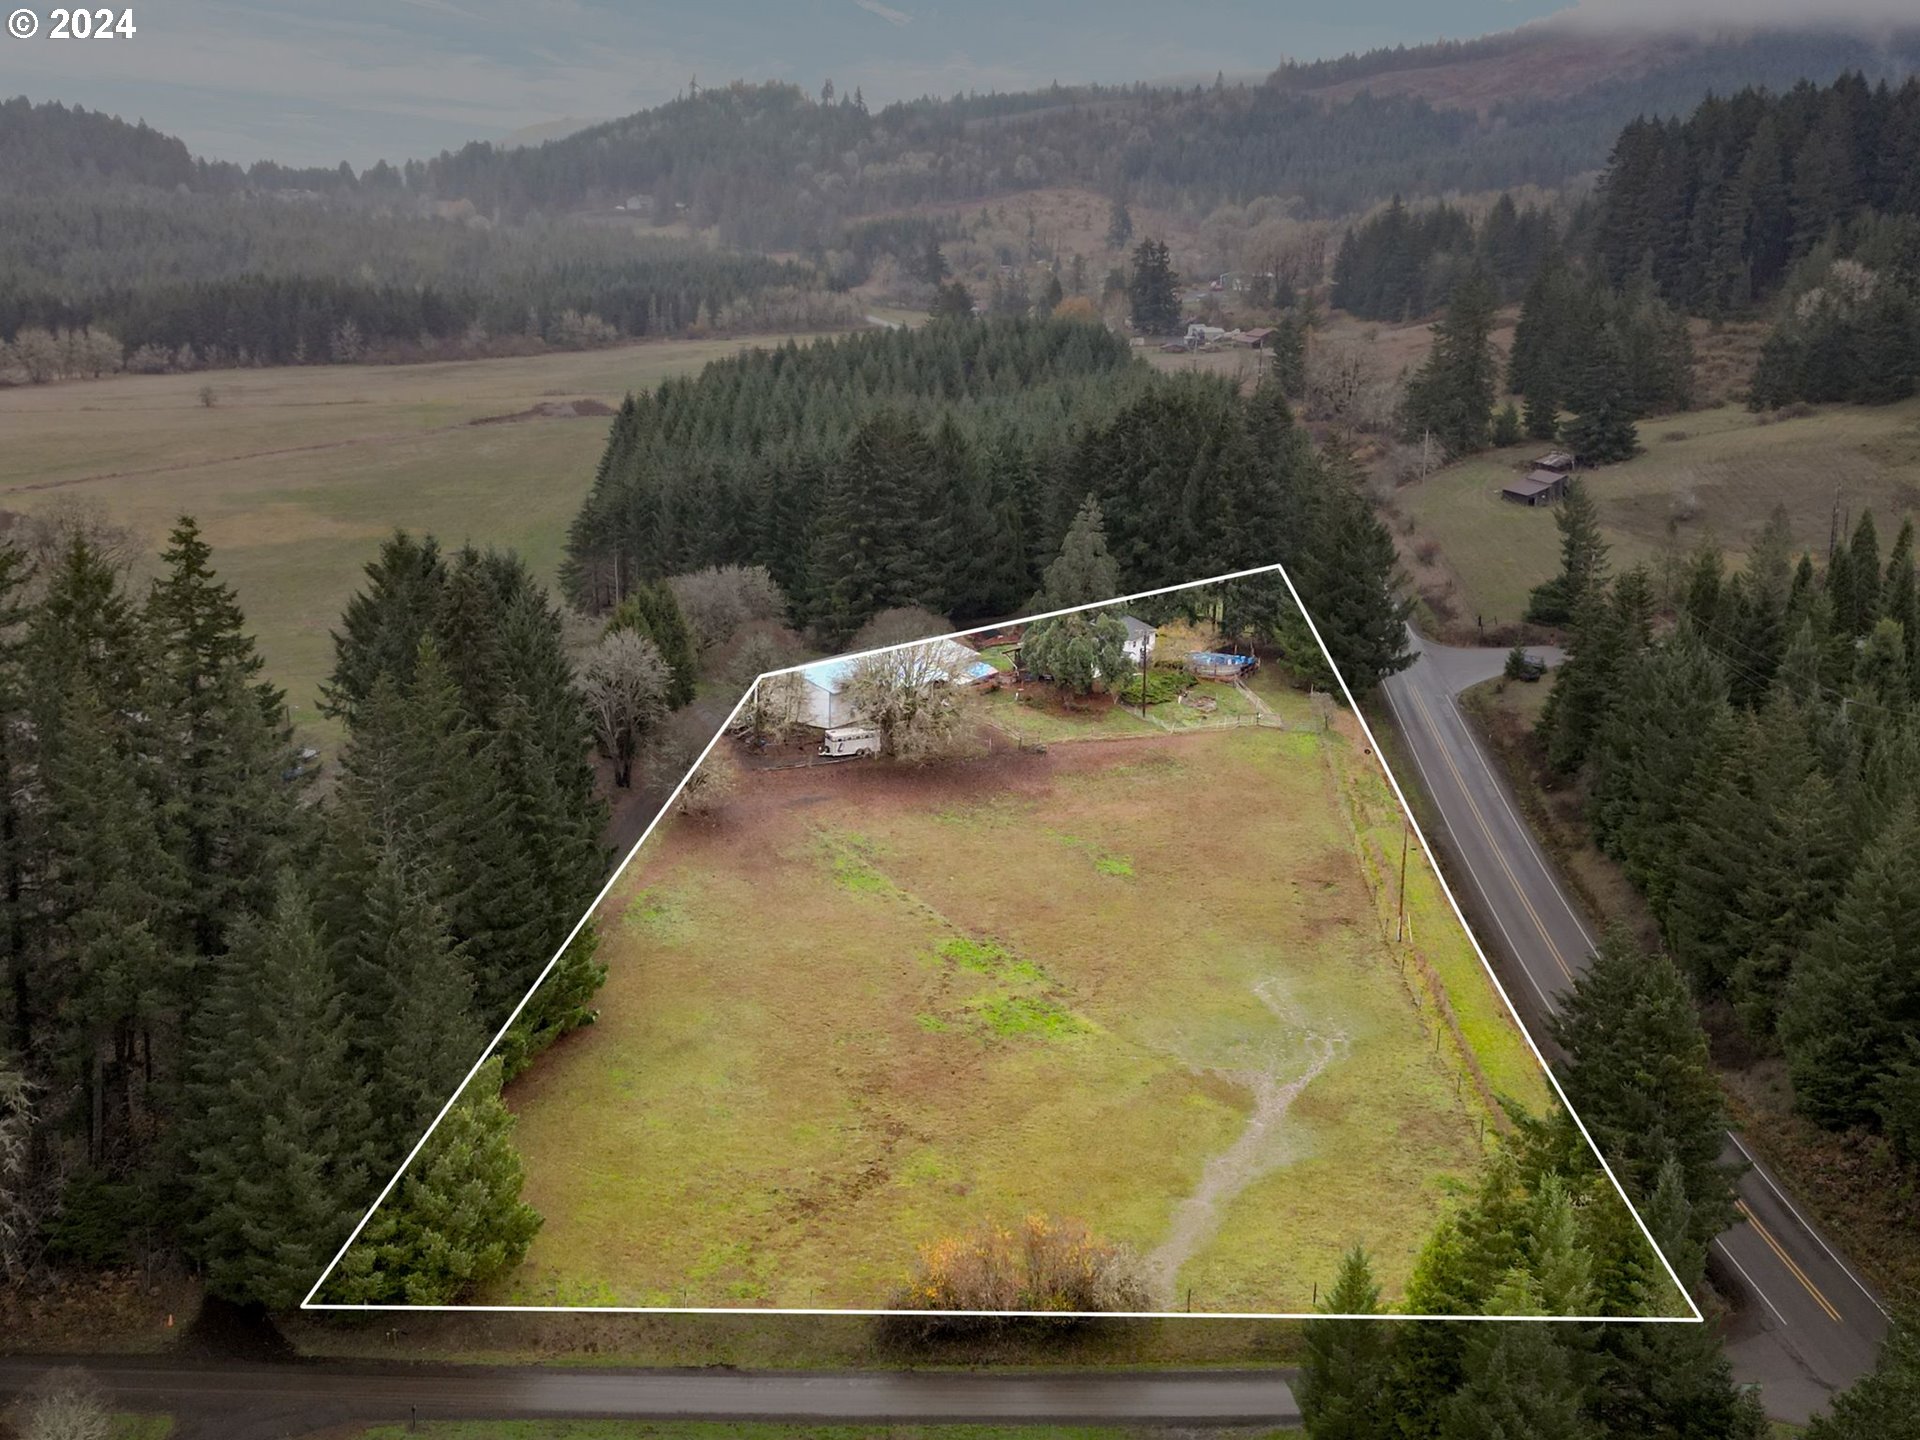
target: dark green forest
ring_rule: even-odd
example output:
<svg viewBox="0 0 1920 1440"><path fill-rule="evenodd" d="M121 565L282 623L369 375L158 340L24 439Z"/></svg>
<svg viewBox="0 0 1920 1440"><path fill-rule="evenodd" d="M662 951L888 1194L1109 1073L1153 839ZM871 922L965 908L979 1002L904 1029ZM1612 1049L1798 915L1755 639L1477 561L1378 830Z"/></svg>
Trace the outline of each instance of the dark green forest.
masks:
<svg viewBox="0 0 1920 1440"><path fill-rule="evenodd" d="M79 530L37 574L20 548L0 546L0 936L6 980L5 1051L31 1126L22 1169L9 1177L4 1271L15 1276L42 1264L112 1268L170 1254L190 1256L216 1296L283 1307L298 1303L361 1213L511 1015L514 1024L346 1266L341 1293L357 1299L446 1299L513 1260L539 1222L523 1205L499 1084L556 1036L589 1019L600 976L586 932L526 1009L514 1009L585 909L605 871L584 711L561 640L559 614L514 558L395 536L336 631L337 664L326 702L347 728L335 785L314 805L280 692L266 682L244 619L191 520L181 520L145 593L135 594Z"/></svg>
<svg viewBox="0 0 1920 1440"><path fill-rule="evenodd" d="M1779 95L1748 89L1726 98L1710 97L1685 120L1636 120L1619 136L1602 181L1591 241L1598 270L1617 286L1641 275L1674 305L1713 318L1742 314L1771 301L1778 317L1754 378L1750 403L1764 409L1796 400L1885 402L1912 394L1920 364L1920 81L1910 78L1896 89L1851 73L1824 87L1804 82Z"/></svg>
<svg viewBox="0 0 1920 1440"><path fill-rule="evenodd" d="M1555 583L1571 614L1572 652L1540 725L1547 762L1582 782L1593 835L1643 891L1674 955L1702 1002L1723 1008L1752 1052L1784 1058L1797 1109L1815 1124L1852 1137L1911 1184L1920 1162L1920 971L1913 952L1920 895L1920 664L1920 613L1911 522L1884 548L1870 512L1835 538L1823 562L1791 553L1784 516L1776 514L1741 568L1729 574L1716 548L1695 554L1673 628L1658 625L1653 581L1642 568L1610 577L1589 501L1576 493L1561 516L1567 565Z"/></svg>
<svg viewBox="0 0 1920 1440"><path fill-rule="evenodd" d="M1083 502L1095 498L1123 590L1147 589L1285 561L1357 691L1406 663L1391 539L1352 485L1349 465L1336 450L1316 451L1273 384L1246 396L1216 377L1165 377L1132 360L1127 346L1098 325L1072 321L946 320L925 326L746 354L631 399L620 409L593 488L569 534L567 583L577 604L599 612L640 584L718 564L764 564L790 600L794 619L836 644L882 610L912 604L967 622L1016 613L1035 592Z"/></svg>

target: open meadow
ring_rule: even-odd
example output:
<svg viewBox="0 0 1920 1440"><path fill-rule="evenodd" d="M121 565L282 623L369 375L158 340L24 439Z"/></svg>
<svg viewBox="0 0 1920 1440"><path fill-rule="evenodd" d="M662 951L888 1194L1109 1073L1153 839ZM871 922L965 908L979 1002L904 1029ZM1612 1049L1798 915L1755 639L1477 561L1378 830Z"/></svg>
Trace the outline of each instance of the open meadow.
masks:
<svg viewBox="0 0 1920 1440"><path fill-rule="evenodd" d="M1398 1298L1420 1243L1474 1177L1505 1095L1538 1114L1551 1102L1544 1077L1417 850L1408 867L1408 942L1396 943L1401 817L1377 764L1343 721L1323 730L1298 694L1271 708L1288 722L1148 735L1106 728L927 771L876 762L749 772L714 816L664 821L602 904L600 953L610 969L597 1024L566 1039L508 1089L531 1202L546 1220L522 1266L478 1298L492 1303L870 1307L893 1302L923 1244L1033 1214L1073 1219L1138 1251L1157 1307L1219 1313L1305 1311L1353 1242L1366 1244L1388 1297Z"/></svg>
<svg viewBox="0 0 1920 1440"><path fill-rule="evenodd" d="M1837 506L1843 523L1871 507L1883 537L1891 538L1902 518L1920 506L1920 400L1882 407L1831 406L1795 418L1771 419L1730 405L1641 423L1643 455L1587 475L1617 571L1644 562L1657 572L1711 536L1733 557L1740 556L1777 504L1788 510L1795 545L1823 553ZM1506 625L1522 618L1529 590L1559 569L1559 536L1550 507L1530 508L1501 500L1499 487L1544 446L1536 442L1475 456L1395 493L1395 505L1415 523L1414 544L1437 542L1439 561L1456 586L1451 601L1456 622Z"/></svg>
<svg viewBox="0 0 1920 1440"><path fill-rule="evenodd" d="M731 340L654 342L605 350L395 367L325 366L115 378L0 390L0 510L29 513L69 500L97 506L113 521L134 527L156 553L177 516L192 513L200 522L222 577L235 585L272 677L286 688L301 733L326 744L336 732L315 710L318 685L332 667L330 632L381 540L396 527L433 532L450 548L469 541L516 550L544 581L555 577L566 528L584 497L606 438L605 410L626 395L755 343Z"/></svg>

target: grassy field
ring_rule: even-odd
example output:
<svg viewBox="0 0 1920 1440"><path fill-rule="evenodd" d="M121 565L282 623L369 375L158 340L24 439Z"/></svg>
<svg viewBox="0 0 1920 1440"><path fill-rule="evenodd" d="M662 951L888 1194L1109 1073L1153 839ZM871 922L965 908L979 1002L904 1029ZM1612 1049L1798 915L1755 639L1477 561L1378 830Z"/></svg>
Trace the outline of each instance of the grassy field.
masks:
<svg viewBox="0 0 1920 1440"><path fill-rule="evenodd" d="M331 666L330 631L382 538L397 526L432 531L453 547L466 541L515 549L546 579L556 571L566 528L588 486L607 431L605 418L535 418L475 426L473 420L522 414L543 403L586 400L615 405L625 393L734 352L742 341L654 343L601 351L400 367L313 367L169 376L124 376L102 381L0 390L0 509L29 513L68 500L96 504L159 549L174 518L188 512L201 521L222 575L236 585L273 677L287 688L299 727L324 742L334 731L314 710L317 685ZM198 398L203 384L214 389L211 409Z"/></svg>
<svg viewBox="0 0 1920 1440"><path fill-rule="evenodd" d="M523 1266L483 1299L523 1304L885 1305L926 1240L1035 1211L1074 1217L1140 1251L1163 1303L1205 1312L1306 1310L1348 1244L1365 1243L1389 1295L1398 1294L1423 1236L1474 1173L1497 1089L1538 1110L1549 1092L1419 856L1408 869L1412 944L1394 943L1399 821L1384 779L1343 728L1310 727L1304 697L1289 698L1299 729L1241 728L1052 747L1045 756L1004 751L950 771L902 772L876 765L752 773L716 818L669 822L613 890L601 921L609 978L598 1024L566 1041L510 1089L531 1200L547 1220Z"/></svg>
<svg viewBox="0 0 1920 1440"><path fill-rule="evenodd" d="M1726 406L1643 423L1643 455L1589 476L1617 570L1642 561L1657 569L1712 536L1733 555L1742 552L1776 505L1787 506L1796 545L1824 547L1835 507L1857 519L1863 509L1873 509L1884 541L1891 538L1903 516L1920 506L1920 400L1884 407L1830 407L1802 417L1764 423L1741 408ZM1435 541L1457 588L1453 605L1466 625L1479 616L1490 626L1519 620L1530 589L1559 569L1558 534L1550 509L1524 507L1500 500L1499 486L1541 447L1536 443L1475 457L1398 492L1395 503L1416 524L1418 536Z"/></svg>

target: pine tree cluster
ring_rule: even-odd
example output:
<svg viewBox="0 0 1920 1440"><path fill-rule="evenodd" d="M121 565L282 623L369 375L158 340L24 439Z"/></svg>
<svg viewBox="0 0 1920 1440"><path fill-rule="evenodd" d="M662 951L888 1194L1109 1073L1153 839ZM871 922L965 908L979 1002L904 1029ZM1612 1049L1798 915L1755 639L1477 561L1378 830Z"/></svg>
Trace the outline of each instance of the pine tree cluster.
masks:
<svg viewBox="0 0 1920 1440"><path fill-rule="evenodd" d="M1670 301L1687 311L1715 318L1739 315L1778 297L1777 320L1754 374L1749 403L1758 410L1797 400L1887 402L1913 394L1920 356L1920 78L1894 88L1851 72L1824 87L1803 82L1779 96L1752 89L1704 101L1686 120L1638 120L1623 130L1604 174L1592 246L1601 272L1616 286L1641 273Z"/></svg>
<svg viewBox="0 0 1920 1440"><path fill-rule="evenodd" d="M1512 300L1560 238L1560 226L1550 211L1532 204L1520 208L1504 191L1478 226L1466 212L1445 202L1409 208L1396 195L1388 206L1346 231L1334 259L1332 305L1364 318L1399 322L1433 313L1469 275L1477 273L1491 286L1493 303Z"/></svg>
<svg viewBox="0 0 1920 1440"><path fill-rule="evenodd" d="M337 785L323 803L311 804L281 693L266 682L243 616L192 520L180 521L147 593L136 598L82 530L36 575L18 548L0 546L0 936L7 982L5 1043L39 1102L26 1193L44 1199L32 1242L50 1258L109 1264L171 1251L194 1259L216 1295L282 1307L301 1300L384 1178L399 1165L587 906L604 866L583 715L550 603L514 559L470 550L445 560L432 541L390 540L343 620L327 702L347 728ZM575 945L411 1171L376 1235L382 1259L355 1261L355 1295L395 1295L396 1246L438 1256L440 1280L415 1281L442 1301L518 1256L538 1221L523 1205L499 1084L551 1037L586 1019L597 978L589 940ZM463 1226L433 1219L453 1206Z"/></svg>
<svg viewBox="0 0 1920 1440"><path fill-rule="evenodd" d="M1122 592L1184 583L1237 569L1287 562L1352 684L1363 691L1406 662L1392 540L1351 483L1351 462L1332 449L1316 452L1273 383L1248 395L1212 376L1164 377L1130 360L1126 345L1097 326L1070 321L994 320L946 323L746 354L627 401L616 420L592 490L570 532L565 582L583 608L606 611L639 586L712 565L762 564L789 598L795 619L835 646L881 611L913 605L965 622L1016 613L1045 583L1087 499L1097 500L1102 539Z"/></svg>
<svg viewBox="0 0 1920 1440"><path fill-rule="evenodd" d="M1823 566L1804 553L1795 563L1784 512L1776 512L1739 570L1729 576L1717 548L1705 546L1693 557L1676 598L1680 622L1670 634L1655 633L1656 588L1644 568L1606 580L1604 546L1589 536L1582 582L1567 595L1574 641L1541 724L1550 762L1587 779L1589 819L1598 840L1642 889L1696 997L1727 1002L1754 1046L1784 1055L1797 1108L1821 1126L1880 1134L1909 1166L1920 1156L1920 776L1920 598L1910 521L1885 556L1870 512L1847 535L1837 523Z"/></svg>

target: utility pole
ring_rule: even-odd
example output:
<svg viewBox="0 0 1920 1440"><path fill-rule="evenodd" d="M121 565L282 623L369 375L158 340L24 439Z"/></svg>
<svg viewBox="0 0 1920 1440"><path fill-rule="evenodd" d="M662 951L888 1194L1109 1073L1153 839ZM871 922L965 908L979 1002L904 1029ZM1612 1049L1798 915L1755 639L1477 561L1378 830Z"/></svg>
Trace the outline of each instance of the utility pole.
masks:
<svg viewBox="0 0 1920 1440"><path fill-rule="evenodd" d="M1406 873L1411 827L1403 816L1403 840L1399 871L1399 892L1397 942L1404 942L1406 930Z"/></svg>

